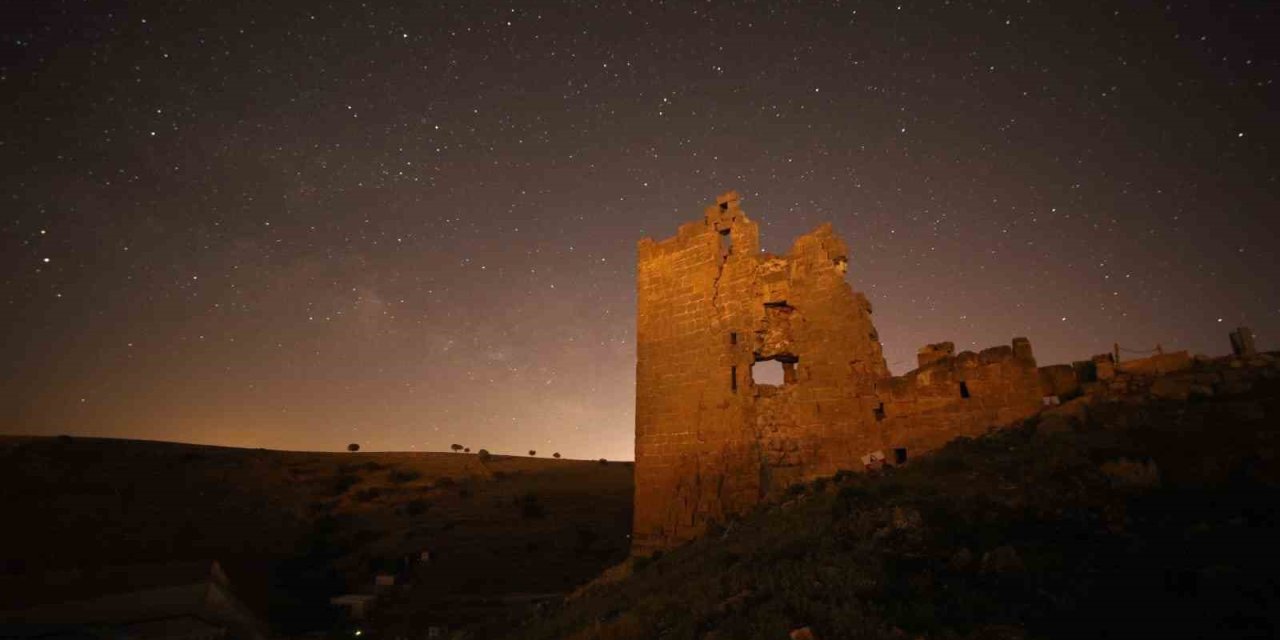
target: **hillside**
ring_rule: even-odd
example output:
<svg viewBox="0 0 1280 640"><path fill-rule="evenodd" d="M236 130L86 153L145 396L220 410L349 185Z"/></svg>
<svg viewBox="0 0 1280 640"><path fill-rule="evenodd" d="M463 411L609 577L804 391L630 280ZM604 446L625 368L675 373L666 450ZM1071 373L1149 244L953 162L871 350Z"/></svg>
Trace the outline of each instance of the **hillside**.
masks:
<svg viewBox="0 0 1280 640"><path fill-rule="evenodd" d="M236 593L283 634L328 629L339 621L327 599L345 592L372 591L374 573L397 573L401 586L384 595L380 614L414 624L460 626L505 610L526 595L564 593L627 556L633 479L630 463L542 459L446 453L318 453L236 449L161 442L76 438L0 437L0 486L6 487L5 521L22 525L0 527L0 576L37 578L45 570L216 558L226 569ZM406 555L418 560L428 550L432 559L405 568Z"/></svg>
<svg viewBox="0 0 1280 640"><path fill-rule="evenodd" d="M689 544L653 558L630 561L560 607L503 629L497 625L478 634L528 639L577 638L781 638L807 627L792 638L1250 638L1276 637L1280 630L1280 560L1273 547L1280 536L1280 464L1276 418L1280 413L1280 359L1273 354L1250 361L1198 361L1194 370L1133 386L1118 383L1092 397L1082 397L1013 428L956 441L930 456L875 473L844 474L796 488L786 497Z"/></svg>

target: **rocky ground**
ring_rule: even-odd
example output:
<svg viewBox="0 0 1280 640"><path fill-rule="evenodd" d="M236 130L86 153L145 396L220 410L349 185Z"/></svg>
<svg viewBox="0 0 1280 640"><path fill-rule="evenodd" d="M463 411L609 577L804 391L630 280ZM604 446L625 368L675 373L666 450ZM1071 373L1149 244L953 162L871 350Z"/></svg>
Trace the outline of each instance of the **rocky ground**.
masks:
<svg viewBox="0 0 1280 640"><path fill-rule="evenodd" d="M1189 370L1158 376L1125 375L1090 385L1086 394L1015 427L975 439L960 439L931 456L875 474L846 474L813 482L700 540L655 558L628 561L570 600L521 620L500 621L473 630L472 637L551 638L821 638L1270 638L1280 636L1280 557L1273 542L1280 539L1280 434L1280 358L1267 354L1247 359L1196 360Z"/></svg>

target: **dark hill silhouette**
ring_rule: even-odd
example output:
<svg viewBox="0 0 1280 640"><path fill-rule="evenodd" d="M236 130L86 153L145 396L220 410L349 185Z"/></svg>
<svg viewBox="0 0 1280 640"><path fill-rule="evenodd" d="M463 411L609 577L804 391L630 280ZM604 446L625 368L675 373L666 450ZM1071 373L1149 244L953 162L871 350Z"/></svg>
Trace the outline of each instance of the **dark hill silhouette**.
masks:
<svg viewBox="0 0 1280 640"><path fill-rule="evenodd" d="M321 628L335 621L329 598L344 592L372 591L374 573L394 573L414 586L382 597L384 611L430 612L421 622L459 626L512 605L501 600L513 594L563 594L627 556L633 476L629 465L492 455L482 462L477 456L448 453L323 453L238 449L163 442L65 437L0 437L0 485L10 489L5 500L6 526L0 528L0 577L36 580L50 571L215 558L224 567L235 593L283 634ZM406 555L418 560L426 550L432 558L405 571ZM441 606L460 599L472 603L469 607Z"/></svg>

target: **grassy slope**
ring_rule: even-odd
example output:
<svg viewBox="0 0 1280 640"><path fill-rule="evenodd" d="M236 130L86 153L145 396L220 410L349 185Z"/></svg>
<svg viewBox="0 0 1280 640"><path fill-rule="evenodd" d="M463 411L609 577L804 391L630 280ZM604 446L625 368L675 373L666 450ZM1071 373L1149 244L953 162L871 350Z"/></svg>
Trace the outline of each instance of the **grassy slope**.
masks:
<svg viewBox="0 0 1280 640"><path fill-rule="evenodd" d="M223 563L237 592L284 633L313 628L331 619L327 598L347 590L369 590L374 571L394 570L403 556L428 548L437 556L429 565L417 567L413 591L397 595L399 612L425 623L466 624L470 616L493 615L492 606L471 609L441 604L456 601L485 601L514 593L565 592L626 556L630 524L632 465L496 456L482 463L476 455L444 453L318 453L251 450L123 440L0 437L0 486L6 487L6 521L22 525L0 527L0 573L26 573L61 567L213 558Z"/></svg>
<svg viewBox="0 0 1280 640"><path fill-rule="evenodd" d="M1057 638L1108 637L1277 637L1280 620L1280 463L1277 458L1280 385L1273 379L1240 396L1175 402L1112 403L1094 406L1081 428L1052 433L1034 423L981 438L956 441L935 455L876 476L854 475L812 485L716 533L652 560L638 562L630 579L598 588L556 610L526 621L508 635L518 638L786 638L789 630L808 625L819 639L924 637Z"/></svg>

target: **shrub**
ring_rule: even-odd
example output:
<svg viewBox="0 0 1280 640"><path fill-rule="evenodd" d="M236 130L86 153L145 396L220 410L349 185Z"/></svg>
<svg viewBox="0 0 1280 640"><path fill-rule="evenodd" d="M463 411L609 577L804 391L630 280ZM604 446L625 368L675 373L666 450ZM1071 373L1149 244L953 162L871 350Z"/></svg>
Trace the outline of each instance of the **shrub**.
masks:
<svg viewBox="0 0 1280 640"><path fill-rule="evenodd" d="M527 493L519 498L517 502L520 508L522 518L527 519L541 518L545 516L545 510L539 501L536 495L532 493Z"/></svg>
<svg viewBox="0 0 1280 640"><path fill-rule="evenodd" d="M477 454L481 462L487 462L491 457L490 452L486 449L480 449Z"/></svg>
<svg viewBox="0 0 1280 640"><path fill-rule="evenodd" d="M471 449L468 447L464 447L463 451L466 453L470 453Z"/></svg>
<svg viewBox="0 0 1280 640"><path fill-rule="evenodd" d="M410 501L406 504L405 509L406 514L410 516L419 516L426 513L430 505L426 500L419 498Z"/></svg>
<svg viewBox="0 0 1280 640"><path fill-rule="evenodd" d="M560 459L561 458L561 454L559 452L555 452L552 457L556 459Z"/></svg>
<svg viewBox="0 0 1280 640"><path fill-rule="evenodd" d="M361 479L357 476L343 473L335 478L332 493L335 496L340 496L359 483Z"/></svg>
<svg viewBox="0 0 1280 640"><path fill-rule="evenodd" d="M600 458L597 462L601 465L607 465L608 463L607 459L605 458Z"/></svg>
<svg viewBox="0 0 1280 640"><path fill-rule="evenodd" d="M360 445L356 443L351 443L347 445L347 450L350 452L356 452L360 450Z"/></svg>
<svg viewBox="0 0 1280 640"><path fill-rule="evenodd" d="M388 475L388 480L394 484L404 484L418 479L422 476L419 472L411 470L392 470Z"/></svg>
<svg viewBox="0 0 1280 640"><path fill-rule="evenodd" d="M529 450L528 454L531 456L536 456L536 450Z"/></svg>

